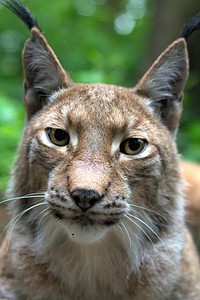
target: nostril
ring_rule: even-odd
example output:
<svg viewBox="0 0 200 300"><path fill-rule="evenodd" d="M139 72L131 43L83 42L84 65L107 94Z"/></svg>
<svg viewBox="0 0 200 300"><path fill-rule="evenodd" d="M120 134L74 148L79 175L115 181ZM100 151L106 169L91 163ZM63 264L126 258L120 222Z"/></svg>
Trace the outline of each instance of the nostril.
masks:
<svg viewBox="0 0 200 300"><path fill-rule="evenodd" d="M77 188L71 192L71 197L72 195L73 199L77 206L78 206L84 211L85 211L91 207L97 202L101 200L102 196L102 195L97 192L98 191L87 189Z"/></svg>

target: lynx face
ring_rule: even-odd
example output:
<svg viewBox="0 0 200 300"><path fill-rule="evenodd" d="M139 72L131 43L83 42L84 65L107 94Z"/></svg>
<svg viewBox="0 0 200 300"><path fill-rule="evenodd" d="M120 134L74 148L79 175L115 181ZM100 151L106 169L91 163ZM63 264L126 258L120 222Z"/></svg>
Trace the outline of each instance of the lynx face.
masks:
<svg viewBox="0 0 200 300"><path fill-rule="evenodd" d="M130 226L133 234L139 236L145 232L150 239L157 239L157 235L164 227L170 218L170 205L174 206L173 199L169 198L174 188L166 183L168 170L175 162L176 152L172 137L168 130L155 116L147 98L137 95L133 90L107 85L85 85L75 84L67 89L63 89L53 94L49 99L49 104L28 121L25 137L30 176L29 181L32 191L45 192L45 203L47 215L42 221L47 227L51 222L59 230L64 230L69 238L78 243L88 244L101 240L108 231L118 227ZM165 219L153 212L153 210L165 213ZM179 175L174 173L174 180Z"/></svg>

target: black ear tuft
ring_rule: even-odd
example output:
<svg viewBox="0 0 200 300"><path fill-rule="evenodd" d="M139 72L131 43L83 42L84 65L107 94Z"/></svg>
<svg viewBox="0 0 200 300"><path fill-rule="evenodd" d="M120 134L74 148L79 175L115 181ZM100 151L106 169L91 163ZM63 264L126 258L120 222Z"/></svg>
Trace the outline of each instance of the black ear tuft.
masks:
<svg viewBox="0 0 200 300"><path fill-rule="evenodd" d="M1 4L7 8L20 18L26 25L29 29L33 29L31 28L36 27L41 30L36 19L28 8L23 5L20 1L16 0L0 0L0 4Z"/></svg>
<svg viewBox="0 0 200 300"><path fill-rule="evenodd" d="M198 14L189 20L184 26L179 36L180 37L184 38L185 39L186 39L195 31L199 29L200 29L200 13L198 13Z"/></svg>

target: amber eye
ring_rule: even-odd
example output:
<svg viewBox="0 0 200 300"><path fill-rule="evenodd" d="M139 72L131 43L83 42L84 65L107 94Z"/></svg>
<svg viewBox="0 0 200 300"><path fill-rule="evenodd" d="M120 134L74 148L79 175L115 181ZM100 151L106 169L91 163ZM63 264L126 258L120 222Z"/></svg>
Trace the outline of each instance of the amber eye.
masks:
<svg viewBox="0 0 200 300"><path fill-rule="evenodd" d="M52 143L58 146L65 146L69 144L69 134L65 131L61 129L47 128L46 131L49 138Z"/></svg>
<svg viewBox="0 0 200 300"><path fill-rule="evenodd" d="M140 153L145 149L147 145L147 141L143 139L137 138L130 138L126 140L120 145L120 152L121 152L127 155L135 155Z"/></svg>

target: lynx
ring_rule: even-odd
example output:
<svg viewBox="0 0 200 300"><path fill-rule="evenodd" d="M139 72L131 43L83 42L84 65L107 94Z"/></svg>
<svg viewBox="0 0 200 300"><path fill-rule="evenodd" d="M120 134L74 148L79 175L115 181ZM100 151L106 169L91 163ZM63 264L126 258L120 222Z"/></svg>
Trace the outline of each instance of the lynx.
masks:
<svg viewBox="0 0 200 300"><path fill-rule="evenodd" d="M26 42L23 53L26 119L24 130L8 191L8 201L12 202L10 209L11 219L0 250L0 299L21 300L176 300L200 300L200 274L199 259L190 234L185 224L184 211L184 185L180 173L180 165L175 140L182 107L183 90L188 74L188 59L186 41L191 32L199 28L200 18L196 17L184 27L182 33L159 57L152 66L133 88L128 88L104 84L85 84L73 83L69 75L62 67L30 11L17 0L0 2L21 18L31 30L31 38Z"/></svg>

